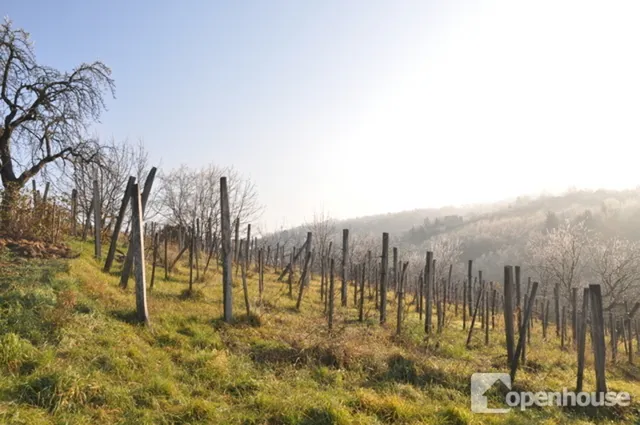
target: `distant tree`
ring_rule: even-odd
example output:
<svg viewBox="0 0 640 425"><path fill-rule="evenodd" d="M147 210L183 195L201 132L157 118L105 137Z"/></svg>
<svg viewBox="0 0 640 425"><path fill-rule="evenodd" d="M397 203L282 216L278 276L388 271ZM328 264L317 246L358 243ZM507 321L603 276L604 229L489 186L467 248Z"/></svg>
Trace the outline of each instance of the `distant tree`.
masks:
<svg viewBox="0 0 640 425"><path fill-rule="evenodd" d="M557 216L554 212L550 211L549 210L546 214L545 227L546 230L550 231L555 229L559 226L560 222Z"/></svg>
<svg viewBox="0 0 640 425"><path fill-rule="evenodd" d="M589 268L598 280L602 287L603 295L607 304L616 303L622 303L626 300L635 299L640 293L640 247L638 243L615 237L610 237L595 241L589 245Z"/></svg>
<svg viewBox="0 0 640 425"><path fill-rule="evenodd" d="M0 177L4 190L2 201L3 221L10 221L13 207L21 188L50 163L68 160L94 162L97 158L98 142L85 139L87 127L98 120L105 107L104 93L114 94L114 85L109 68L101 62L83 63L68 73L40 64L36 61L33 45L27 32L13 27L12 23L7 17L0 27Z"/></svg>
<svg viewBox="0 0 640 425"><path fill-rule="evenodd" d="M553 284L559 284L561 293L568 301L571 288L581 285L588 257L588 245L591 241L592 234L583 221L576 222L566 219L554 230L533 233L527 245L527 266L537 273L542 285Z"/></svg>
<svg viewBox="0 0 640 425"><path fill-rule="evenodd" d="M336 230L335 220L333 220L329 214L323 210L318 213L314 213L313 222L306 224L307 231L312 232L313 236L312 240L313 242L313 248L316 253L316 263L319 264L322 258L328 250L328 246L335 236Z"/></svg>

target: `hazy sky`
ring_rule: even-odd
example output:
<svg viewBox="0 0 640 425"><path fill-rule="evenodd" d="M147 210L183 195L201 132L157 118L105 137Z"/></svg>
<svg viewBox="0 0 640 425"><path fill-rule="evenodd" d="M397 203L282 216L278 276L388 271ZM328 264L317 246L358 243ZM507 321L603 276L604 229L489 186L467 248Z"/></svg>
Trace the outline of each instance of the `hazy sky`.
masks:
<svg viewBox="0 0 640 425"><path fill-rule="evenodd" d="M102 60L112 68L118 91L98 131L106 137L141 139L165 170L184 163L196 166L208 164L232 165L255 181L266 210L262 220L271 230L283 222L295 226L322 209L339 218L441 205L496 200L525 193L563 190L570 186L620 188L640 184L640 53L640 1L551 1L489 0L391 1L356 0L166 1L7 1L0 2L0 10L32 34L40 61L66 70L83 61Z"/></svg>

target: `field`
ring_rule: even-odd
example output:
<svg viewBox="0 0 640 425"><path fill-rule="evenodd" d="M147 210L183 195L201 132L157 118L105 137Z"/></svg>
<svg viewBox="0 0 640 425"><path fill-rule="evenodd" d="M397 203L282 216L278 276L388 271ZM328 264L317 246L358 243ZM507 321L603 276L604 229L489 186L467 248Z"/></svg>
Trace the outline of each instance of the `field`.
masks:
<svg viewBox="0 0 640 425"><path fill-rule="evenodd" d="M631 392L632 406L623 408L581 410L546 407L486 416L470 412L470 375L475 372L507 371L501 316L487 346L478 325L470 348L464 347L467 335L458 316L449 321L443 332L426 338L414 306L409 306L401 337L396 336L395 304L391 295L387 323L381 327L372 300L366 300L366 320L359 324L351 287L348 307L340 307L338 290L334 328L329 334L316 275L298 313L295 307L297 289L291 299L286 282L276 282L277 274L267 269L263 305L257 308L257 277L251 269L248 284L254 311L247 317L242 294L241 279L234 274L234 325L222 323L221 278L215 269L187 295L188 271L183 263L166 281L162 269L157 272L154 288L148 292L150 327L134 323L133 281L125 292L118 287L119 263L109 275L101 272L101 264L92 258L92 245L72 241L72 249L81 255L73 260L24 260L4 251L0 255L0 424L361 424L544 424L635 423L639 420L638 409L640 370L623 359L606 367L609 390ZM527 361L516 377L516 389L533 391L574 389L577 357L572 349L562 350L553 330L546 341L541 337L540 323L535 321ZM595 387L592 356L588 349L585 388L591 392Z"/></svg>

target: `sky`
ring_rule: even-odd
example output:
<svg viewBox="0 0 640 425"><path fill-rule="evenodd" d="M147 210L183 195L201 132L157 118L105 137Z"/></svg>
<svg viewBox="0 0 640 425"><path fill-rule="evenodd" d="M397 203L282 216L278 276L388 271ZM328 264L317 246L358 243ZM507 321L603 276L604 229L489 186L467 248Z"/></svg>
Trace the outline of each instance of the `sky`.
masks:
<svg viewBox="0 0 640 425"><path fill-rule="evenodd" d="M172 1L0 0L0 12L31 33L39 62L68 70L83 62L101 60L111 67L117 90L96 130L104 138L143 140L154 161L166 170L186 164L197 168L211 163L233 167L254 181L265 210L258 224L266 231L301 224L321 211L337 219L418 208L492 201L525 194L562 191L568 188L630 188L640 184L638 161L640 133L640 1L543 0L537 1L490 0L336 0Z"/></svg>

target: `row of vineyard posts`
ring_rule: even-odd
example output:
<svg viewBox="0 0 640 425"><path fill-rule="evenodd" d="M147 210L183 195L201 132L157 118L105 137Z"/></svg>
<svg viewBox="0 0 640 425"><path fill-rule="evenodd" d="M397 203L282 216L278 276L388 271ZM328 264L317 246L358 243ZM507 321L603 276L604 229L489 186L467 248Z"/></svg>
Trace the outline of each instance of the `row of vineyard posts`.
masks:
<svg viewBox="0 0 640 425"><path fill-rule="evenodd" d="M327 320L329 335L334 331L337 291L343 308L349 305L349 286L353 288L353 305L357 310L357 321L370 320L370 310L365 311L365 301L372 302L380 325L387 324L389 307L396 306L395 334L402 334L406 316L413 310L423 324L426 337L441 333L445 327L458 326L466 336L466 348L473 349L474 331L478 331L487 346L493 333L504 331L507 367L513 380L520 365L526 363L526 353L534 326L540 326L544 341L558 341L562 350L575 350L577 358L576 391L582 391L584 373L587 329L589 329L598 392L606 391L606 335L610 337L611 362L618 362L618 349L621 342L629 364L634 362L634 338L640 351L640 323L635 317L640 305L614 304L603 309L601 286L593 284L581 289L582 303L578 303L579 288L573 288L569 302L564 306L558 284L553 291L553 307L546 293L539 297L537 283L529 278L524 286L519 266L505 265L503 283L485 281L480 270L474 273L472 260L468 260L466 279L452 279L453 264L448 265L448 274L436 280L436 259L433 252L427 251L418 276L407 276L408 262L400 260L398 249L394 247L390 264L389 233L383 233L379 255L369 251L361 264L348 264L349 229L343 229L339 263L333 253L333 243L321 254L319 295ZM141 191L135 177L129 177L111 236L103 270L109 274L118 250L117 243L130 205L130 232L124 232L128 239L127 252L122 252L123 264L120 276L120 287L126 289L132 271L135 282L136 316L141 323L149 324L144 241L151 240L151 275L149 289L153 289L160 248L164 244L162 263L166 281L182 256L188 251L190 294L195 282L203 282L213 259L216 270L222 267L223 317L225 322L233 323L233 264L236 278L240 272L247 316L252 314L248 291L247 273L252 264L258 273L258 307L263 303L265 269L270 266L278 281L288 285L289 296L296 297L296 309L301 310L303 297L309 292L316 253L313 249L313 235L309 231L303 245L285 254L285 246L261 246L259 239L251 236L251 224L247 225L246 238L240 239L240 222L234 219L235 234L232 238L227 177L220 177L220 239L210 223L201 223L198 219L188 227L165 225L163 229L155 223L145 223L143 217L157 171L154 166L148 174ZM102 260L102 231L98 182L94 181L92 202L84 220L82 234L78 234L78 209L77 190L73 190L70 199L69 214L71 235L85 240L93 227L95 259ZM169 243L176 243L179 251L173 259L168 258ZM48 183L43 196L36 197L35 183L33 204L46 202ZM551 310L555 316L555 339L549 328ZM296 278L296 269L301 269L300 278ZM335 290L337 277L341 288Z"/></svg>

